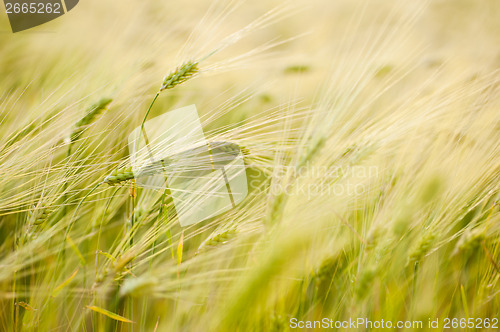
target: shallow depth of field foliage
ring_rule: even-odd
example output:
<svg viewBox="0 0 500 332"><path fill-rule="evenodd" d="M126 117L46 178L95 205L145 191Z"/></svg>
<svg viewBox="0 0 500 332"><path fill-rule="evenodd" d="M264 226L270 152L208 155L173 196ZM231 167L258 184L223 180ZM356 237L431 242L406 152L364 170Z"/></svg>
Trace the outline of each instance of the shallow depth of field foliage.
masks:
<svg viewBox="0 0 500 332"><path fill-rule="evenodd" d="M291 317L301 320L365 318L385 321L500 317L500 2L496 0L441 0L419 1L368 0L260 1L112 1L82 0L73 11L49 23L25 32L11 34L6 15L0 14L0 331L288 331ZM237 143L243 150L250 194L236 208L211 219L182 229L168 192L138 187L126 174L130 163L127 138L132 130L140 125L156 95L148 119L187 105L196 104L207 141Z"/></svg>

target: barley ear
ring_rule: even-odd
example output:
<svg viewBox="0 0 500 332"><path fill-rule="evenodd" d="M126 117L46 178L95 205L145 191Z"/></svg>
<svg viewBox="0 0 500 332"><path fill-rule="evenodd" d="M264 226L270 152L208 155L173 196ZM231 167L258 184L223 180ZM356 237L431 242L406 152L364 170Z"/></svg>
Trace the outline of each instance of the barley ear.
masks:
<svg viewBox="0 0 500 332"><path fill-rule="evenodd" d="M134 179L134 174L132 168L133 167L123 167L125 168L120 168L116 169L110 174L104 178L103 182L109 185L116 185L126 181Z"/></svg>
<svg viewBox="0 0 500 332"><path fill-rule="evenodd" d="M377 273L376 269L371 268L367 268L362 270L357 280L355 291L356 296L358 299L362 299L366 297L372 285Z"/></svg>
<svg viewBox="0 0 500 332"><path fill-rule="evenodd" d="M316 139L315 139L309 144L306 146L306 150L302 153L299 159L297 166L298 170L305 166L308 162L315 158L316 156L321 150L325 145L325 139L324 137L320 137Z"/></svg>
<svg viewBox="0 0 500 332"><path fill-rule="evenodd" d="M209 247L213 247L226 243L232 239L236 236L238 232L235 226L226 230L212 235L202 242L198 249L198 251L209 248Z"/></svg>
<svg viewBox="0 0 500 332"><path fill-rule="evenodd" d="M269 211L265 219L265 223L268 225L276 224L280 222L282 217L283 212L288 199L288 195L284 192L280 192L280 193L273 197L271 203L269 207Z"/></svg>
<svg viewBox="0 0 500 332"><path fill-rule="evenodd" d="M411 267L422 260L424 256L426 256L432 248L432 245L436 237L436 233L432 231L428 231L421 237L415 246L410 253L408 257L407 266Z"/></svg>
<svg viewBox="0 0 500 332"><path fill-rule="evenodd" d="M160 89L160 92L165 90L174 88L176 86L181 84L185 82L197 74L199 70L198 66L198 62L188 61L179 67L174 71L164 78L163 82Z"/></svg>
<svg viewBox="0 0 500 332"><path fill-rule="evenodd" d="M42 206L42 208L37 211L33 211L32 214L33 218L34 216L33 225L41 225L45 223L48 219L51 214L53 213L53 209L48 207Z"/></svg>
<svg viewBox="0 0 500 332"><path fill-rule="evenodd" d="M475 252L476 249L480 247L481 244L486 238L484 230L480 229L475 229L473 230L466 230L458 242L454 250L454 254L462 253L465 254L469 254Z"/></svg>
<svg viewBox="0 0 500 332"><path fill-rule="evenodd" d="M86 115L77 122L70 136L71 143L75 142L79 138L83 132L86 126L92 123L107 107L113 100L108 98L102 98L99 102L95 104L87 111Z"/></svg>
<svg viewBox="0 0 500 332"><path fill-rule="evenodd" d="M314 270L312 274L312 277L316 284L317 285L321 284L322 282L326 281L330 282L331 280L337 272L345 267L345 260L343 254L338 254L327 257L323 260L319 266L319 267Z"/></svg>

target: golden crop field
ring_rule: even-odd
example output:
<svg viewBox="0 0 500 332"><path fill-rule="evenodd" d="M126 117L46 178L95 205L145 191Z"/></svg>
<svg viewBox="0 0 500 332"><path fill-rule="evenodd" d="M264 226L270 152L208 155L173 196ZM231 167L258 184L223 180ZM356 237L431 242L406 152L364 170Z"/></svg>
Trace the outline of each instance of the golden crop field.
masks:
<svg viewBox="0 0 500 332"><path fill-rule="evenodd" d="M5 1L0 14L0 331L370 331L374 330L421 331L499 330L500 309L500 0L321 0L113 1L81 0L71 11L65 1L65 14L44 24L14 33L13 11L31 10Z"/></svg>

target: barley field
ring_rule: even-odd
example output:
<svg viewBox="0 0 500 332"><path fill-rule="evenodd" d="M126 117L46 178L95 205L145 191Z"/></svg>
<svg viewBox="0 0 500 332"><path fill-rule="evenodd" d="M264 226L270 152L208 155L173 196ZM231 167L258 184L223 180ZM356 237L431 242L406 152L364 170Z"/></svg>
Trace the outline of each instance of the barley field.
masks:
<svg viewBox="0 0 500 332"><path fill-rule="evenodd" d="M73 10L55 20L26 31L12 33L6 13L0 13L0 331L253 331L498 330L500 315L500 0L324 0L112 1L82 0ZM218 171L225 176L224 197L203 178ZM237 172L226 178L226 158L242 162ZM133 133L144 133L145 147L136 148ZM158 134L152 153L145 132ZM182 173L178 182L165 172L171 167ZM147 164L150 153L162 154L161 160ZM223 209L215 205L229 196L231 205ZM200 147L210 151L210 158L198 153ZM151 178L162 180L159 186L151 185Z"/></svg>

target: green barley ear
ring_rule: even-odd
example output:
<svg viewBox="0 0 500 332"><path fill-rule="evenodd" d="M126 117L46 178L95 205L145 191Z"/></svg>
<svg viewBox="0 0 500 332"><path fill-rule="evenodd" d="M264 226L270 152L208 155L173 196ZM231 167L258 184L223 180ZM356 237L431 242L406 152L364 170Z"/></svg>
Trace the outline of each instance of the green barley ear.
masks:
<svg viewBox="0 0 500 332"><path fill-rule="evenodd" d="M209 248L209 247L213 247L226 243L232 239L236 236L238 232L236 228L237 227L233 227L221 232L212 235L202 242L198 249L198 251Z"/></svg>
<svg viewBox="0 0 500 332"><path fill-rule="evenodd" d="M358 299L362 299L366 297L376 276L376 270L372 268L367 268L362 270L359 276L356 284L355 291L356 296Z"/></svg>
<svg viewBox="0 0 500 332"><path fill-rule="evenodd" d="M197 74L199 70L198 66L198 62L188 61L164 78L162 85L159 91L165 91L163 90L171 89L178 85L182 84Z"/></svg>
<svg viewBox="0 0 500 332"><path fill-rule="evenodd" d="M484 230L475 229L471 231L465 231L455 247L454 254L461 253L467 254L469 253L473 253L476 249L480 247L482 241L484 241L486 237L485 238Z"/></svg>
<svg viewBox="0 0 500 332"><path fill-rule="evenodd" d="M276 223L278 223L281 219L288 197L285 192L280 192L280 193L273 197L273 199L269 209L269 212L265 220L265 223L269 225Z"/></svg>
<svg viewBox="0 0 500 332"><path fill-rule="evenodd" d="M423 257L428 254L428 252L432 249L432 245L436 237L435 232L429 231L424 234L419 240L409 255L407 263L407 266L411 267L422 260Z"/></svg>
<svg viewBox="0 0 500 332"><path fill-rule="evenodd" d="M371 250L375 248L384 234L383 230L379 227L375 227L370 230L366 239L366 250Z"/></svg>
<svg viewBox="0 0 500 332"><path fill-rule="evenodd" d="M430 202L436 198L442 192L443 188L443 179L437 175L433 175L428 179L424 185L420 194L420 200L421 204L426 204Z"/></svg>
<svg viewBox="0 0 500 332"><path fill-rule="evenodd" d="M309 144L308 144L306 149L300 157L298 163L297 168L300 169L305 166L308 162L315 158L316 156L322 149L325 145L326 141L324 137L320 137L316 139L315 139Z"/></svg>
<svg viewBox="0 0 500 332"><path fill-rule="evenodd" d="M33 206L33 208L29 213L29 221L31 225L38 226L44 224L48 219L53 212L55 211L53 207L48 207L41 203L40 202L37 206Z"/></svg>
<svg viewBox="0 0 500 332"><path fill-rule="evenodd" d="M109 185L116 185L126 181L134 179L134 174L132 168L133 167L123 167L125 168L120 168L116 169L110 174L104 178L103 182Z"/></svg>
<svg viewBox="0 0 500 332"><path fill-rule="evenodd" d="M317 269L316 268L312 274L312 276L317 286L318 286L324 282L327 282L329 286L332 279L335 275L343 270L347 265L348 261L345 253L342 252L335 255L330 256L323 260Z"/></svg>
<svg viewBox="0 0 500 332"><path fill-rule="evenodd" d="M53 207L46 207L44 204L40 203L36 206L32 206L34 207L28 212L28 216L27 227L23 229L23 232L16 240L17 245L21 245L27 241L30 241L34 237L36 232L35 230L40 226L46 223L55 210Z"/></svg>
<svg viewBox="0 0 500 332"><path fill-rule="evenodd" d="M288 325L287 323L288 323L287 319L283 316L278 314L271 314L269 318L270 322L270 331L272 332L285 331Z"/></svg>
<svg viewBox="0 0 500 332"><path fill-rule="evenodd" d="M87 111L86 115L82 118L76 123L73 131L70 136L71 143L75 142L79 138L83 132L86 126L92 123L108 106L113 100L108 98L102 98L99 102L95 104Z"/></svg>
<svg viewBox="0 0 500 332"><path fill-rule="evenodd" d="M331 256L322 261L320 265L313 273L313 277L319 281L321 281L324 279L331 277L334 273L338 265L338 260L339 262L338 256Z"/></svg>
<svg viewBox="0 0 500 332"><path fill-rule="evenodd" d="M43 224L47 221L50 216L54 211L53 209L45 207L44 207L37 212L35 212L36 216L36 217L33 222L33 224L38 226Z"/></svg>

